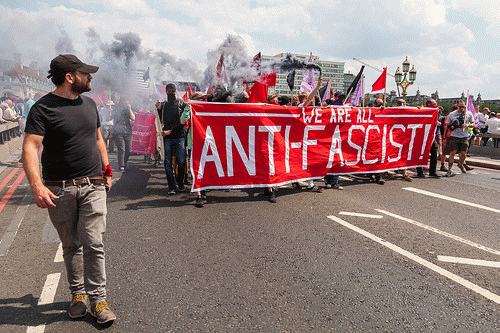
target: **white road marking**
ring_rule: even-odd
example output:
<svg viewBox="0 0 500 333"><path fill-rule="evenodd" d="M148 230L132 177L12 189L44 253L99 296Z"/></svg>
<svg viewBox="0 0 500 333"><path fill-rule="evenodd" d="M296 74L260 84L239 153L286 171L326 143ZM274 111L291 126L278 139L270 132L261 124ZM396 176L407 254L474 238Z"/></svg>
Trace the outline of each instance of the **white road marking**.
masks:
<svg viewBox="0 0 500 333"><path fill-rule="evenodd" d="M62 273L54 273L47 276L47 277L38 302L38 306L45 305L53 303L59 282ZM45 330L46 324L35 326L31 326L27 327L27 333L43 333Z"/></svg>
<svg viewBox="0 0 500 333"><path fill-rule="evenodd" d="M62 243L59 243L58 249L55 256L54 261L55 262L62 262L64 261L63 256Z"/></svg>
<svg viewBox="0 0 500 333"><path fill-rule="evenodd" d="M380 219L384 217L381 215L365 214L361 213L349 212L339 212L339 215L344 215L351 216L362 217L369 218Z"/></svg>
<svg viewBox="0 0 500 333"><path fill-rule="evenodd" d="M55 243L60 241L59 236L56 229L55 228L52 223L49 216L47 216L44 226L42 230L42 243Z"/></svg>
<svg viewBox="0 0 500 333"><path fill-rule="evenodd" d="M465 205L471 206L475 208L478 208L490 211L497 213L500 213L500 210L474 203L463 200L450 197L423 190L415 188L410 187L401 188L404 190L410 191L433 197L458 203Z"/></svg>
<svg viewBox="0 0 500 333"><path fill-rule="evenodd" d="M43 333L45 330L45 325L40 325L38 326L32 327L28 327L26 333Z"/></svg>
<svg viewBox="0 0 500 333"><path fill-rule="evenodd" d="M500 262L481 260L465 258L455 257L437 255L437 259L440 261L454 263L466 264L473 265L491 267L500 268Z"/></svg>
<svg viewBox="0 0 500 333"><path fill-rule="evenodd" d="M460 237L430 226L424 224L386 211L385 210L375 209L377 211L381 213L412 224L422 228L452 239L457 241L493 254L500 255L500 251L490 248L484 246L479 244Z"/></svg>
<svg viewBox="0 0 500 333"><path fill-rule="evenodd" d="M30 188L27 188L22 202L8 227L5 233L0 241L0 257L5 256L8 252L14 240L20 226L24 218L32 200L32 197Z"/></svg>
<svg viewBox="0 0 500 333"><path fill-rule="evenodd" d="M465 279L442 268L416 255L401 248L378 237L341 219L335 216L328 216L328 218L382 245L394 251L399 254L404 256L441 275L473 291L498 304L500 304L500 296L497 295Z"/></svg>
<svg viewBox="0 0 500 333"><path fill-rule="evenodd" d="M52 304L54 300L57 289L61 275L61 273L54 273L47 276L41 295L38 302L38 306L43 305ZM44 333L46 325L42 324L37 326L31 326L27 327L26 333ZM60 243L53 262L63 262L62 251L62 243Z"/></svg>
<svg viewBox="0 0 500 333"><path fill-rule="evenodd" d="M45 305L53 303L58 284L60 279L61 273L54 273L48 275L38 302L38 305Z"/></svg>

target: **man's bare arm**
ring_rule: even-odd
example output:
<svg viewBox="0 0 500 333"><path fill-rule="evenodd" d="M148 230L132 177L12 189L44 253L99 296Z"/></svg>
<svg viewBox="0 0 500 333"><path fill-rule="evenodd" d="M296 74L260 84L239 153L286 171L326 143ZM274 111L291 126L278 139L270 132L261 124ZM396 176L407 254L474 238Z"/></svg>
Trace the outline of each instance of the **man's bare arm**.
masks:
<svg viewBox="0 0 500 333"><path fill-rule="evenodd" d="M26 133L23 145L22 160L24 169L31 187L34 199L38 207L43 208L56 207L52 200L59 198L51 192L43 183L40 173L40 168L38 156L38 150L42 143L43 137L38 135Z"/></svg>
<svg viewBox="0 0 500 333"><path fill-rule="evenodd" d="M318 80L316 87L313 89L304 103L303 107L307 107L315 97L316 95L317 94L322 82L322 76L320 76L319 75Z"/></svg>

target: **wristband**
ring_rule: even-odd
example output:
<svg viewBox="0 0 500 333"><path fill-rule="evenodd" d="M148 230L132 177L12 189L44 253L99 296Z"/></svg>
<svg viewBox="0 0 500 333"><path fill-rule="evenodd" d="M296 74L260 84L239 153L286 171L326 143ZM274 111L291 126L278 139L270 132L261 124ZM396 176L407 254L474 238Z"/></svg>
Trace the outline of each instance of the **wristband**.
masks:
<svg viewBox="0 0 500 333"><path fill-rule="evenodd" d="M112 177L113 175L111 165L108 164L105 168L106 169L102 170L103 176L108 177Z"/></svg>

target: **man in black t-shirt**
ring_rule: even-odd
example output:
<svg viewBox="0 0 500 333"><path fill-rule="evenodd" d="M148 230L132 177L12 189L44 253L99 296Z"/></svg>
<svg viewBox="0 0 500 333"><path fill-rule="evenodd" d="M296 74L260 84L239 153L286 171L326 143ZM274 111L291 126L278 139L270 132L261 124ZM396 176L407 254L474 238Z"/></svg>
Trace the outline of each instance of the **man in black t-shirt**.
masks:
<svg viewBox="0 0 500 333"><path fill-rule="evenodd" d="M102 238L106 224L106 188L110 189L112 172L109 163L105 145L100 130L99 118L95 102L90 98L79 94L91 90L91 73L97 72L98 67L85 64L74 55L66 54L54 58L50 64L49 77L56 86L55 90L39 99L33 106L28 115L23 146L23 164L37 205L41 208L48 208L49 216L61 239L63 251L72 298L67 314L73 319L85 316L89 302L91 314L95 316L99 324L109 323L117 319L106 303L106 280L103 242ZM37 152L43 143L41 176Z"/></svg>

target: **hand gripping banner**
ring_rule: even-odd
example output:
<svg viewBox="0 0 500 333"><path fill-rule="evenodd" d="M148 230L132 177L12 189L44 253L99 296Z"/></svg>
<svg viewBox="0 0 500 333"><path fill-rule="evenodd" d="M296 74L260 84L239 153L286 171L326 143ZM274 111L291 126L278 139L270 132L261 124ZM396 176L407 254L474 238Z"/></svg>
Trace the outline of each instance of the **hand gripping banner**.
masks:
<svg viewBox="0 0 500 333"><path fill-rule="evenodd" d="M296 181L321 178L328 174L346 174L379 172L410 167L427 166L430 148L434 138L437 108L359 108L347 106L339 107L289 107L261 104L229 104L192 102L193 145L191 157L191 167L194 180L192 190L243 188L277 186Z"/></svg>

